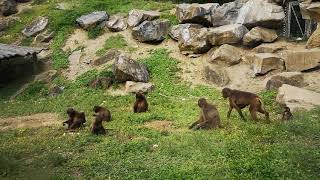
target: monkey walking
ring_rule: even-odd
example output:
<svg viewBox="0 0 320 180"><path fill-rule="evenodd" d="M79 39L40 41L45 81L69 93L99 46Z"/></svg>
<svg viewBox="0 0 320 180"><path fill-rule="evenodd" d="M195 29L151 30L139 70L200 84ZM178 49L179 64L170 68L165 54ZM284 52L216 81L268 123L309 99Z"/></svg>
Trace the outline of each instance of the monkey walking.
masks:
<svg viewBox="0 0 320 180"><path fill-rule="evenodd" d="M282 121L286 121L294 119L293 118L293 116L289 107L285 106L284 107L284 111L282 113Z"/></svg>
<svg viewBox="0 0 320 180"><path fill-rule="evenodd" d="M257 95L253 93L243 91L228 89L230 88L224 88L222 91L223 98L227 99L228 97L230 106L227 116L229 118L234 107L237 110L240 116L244 121L246 120L243 115L241 109L245 108L245 107L249 106L249 110L252 118L255 121L257 121L257 112L259 112L263 114L265 114L267 122L268 120L269 122L269 114L266 110L260 97Z"/></svg>
<svg viewBox="0 0 320 180"><path fill-rule="evenodd" d="M136 93L136 100L133 107L134 113L140 113L148 111L148 105L145 95L140 91Z"/></svg>
<svg viewBox="0 0 320 180"><path fill-rule="evenodd" d="M103 126L102 122L105 121L107 122L111 121L111 114L109 110L103 107L99 106L94 106L93 111L96 113L92 115L95 116L95 119L93 123L91 131L92 133L97 135L102 134L106 134L106 131L104 127Z"/></svg>
<svg viewBox="0 0 320 180"><path fill-rule="evenodd" d="M73 130L78 128L85 124L86 121L85 114L84 112L79 112L73 109L74 108L69 108L67 109L67 113L69 117L69 119L67 121L63 122L63 125L67 124L68 125L67 130Z"/></svg>
<svg viewBox="0 0 320 180"><path fill-rule="evenodd" d="M221 127L220 124L220 118L219 113L217 109L214 105L207 103L206 99L202 98L201 97L198 101L198 106L201 108L199 120L193 123L189 128L190 129L198 130L199 129L209 129Z"/></svg>

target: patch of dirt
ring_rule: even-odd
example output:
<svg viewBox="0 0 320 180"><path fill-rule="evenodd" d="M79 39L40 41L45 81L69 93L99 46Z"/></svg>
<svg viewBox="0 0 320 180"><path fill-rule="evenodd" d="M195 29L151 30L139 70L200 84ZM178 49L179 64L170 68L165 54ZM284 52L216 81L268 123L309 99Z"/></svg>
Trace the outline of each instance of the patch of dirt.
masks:
<svg viewBox="0 0 320 180"><path fill-rule="evenodd" d="M17 117L9 118L0 118L0 131L4 131L13 129L26 128L36 128L41 127L54 126L60 124L60 122L57 114L51 113L39 113L41 114L37 114L26 116Z"/></svg>
<svg viewBox="0 0 320 180"><path fill-rule="evenodd" d="M171 127L173 123L170 121L150 121L152 122L148 122L144 124L144 127L151 129L157 130L161 131L166 130L168 131L173 129Z"/></svg>

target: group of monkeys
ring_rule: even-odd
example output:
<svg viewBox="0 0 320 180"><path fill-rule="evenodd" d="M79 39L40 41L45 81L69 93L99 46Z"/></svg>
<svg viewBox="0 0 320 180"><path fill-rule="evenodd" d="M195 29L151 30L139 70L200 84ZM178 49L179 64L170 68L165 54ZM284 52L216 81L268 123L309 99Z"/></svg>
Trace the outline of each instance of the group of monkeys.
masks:
<svg viewBox="0 0 320 180"><path fill-rule="evenodd" d="M267 121L269 121L269 114L266 110L264 105L260 97L253 93L242 91L237 90L233 90L229 88L224 88L222 91L223 98L229 100L229 110L227 116L229 119L233 109L236 109L240 116L242 120L246 120L242 113L241 109L249 106L251 117L254 121L258 121L257 116L257 112L261 113L265 115ZM189 128L190 129L198 130L199 129L210 129L217 128L221 127L220 122L220 117L217 109L215 105L208 103L205 98L200 98L198 101L198 106L201 108L199 120L193 123ZM106 134L106 131L102 124L103 120L107 122L111 121L111 114L109 110L103 107L99 106L94 106L93 110L94 112L95 119L91 128L91 132L97 135L102 134ZM68 108L67 112L69 119L63 123L63 125L68 124L68 130L73 130L78 128L82 126L86 121L85 113L76 111L72 108ZM147 100L145 96L142 92L136 92L136 100L134 104L133 109L134 113L140 113L148 111L148 105ZM282 115L282 121L291 120L293 117L289 107L285 106Z"/></svg>

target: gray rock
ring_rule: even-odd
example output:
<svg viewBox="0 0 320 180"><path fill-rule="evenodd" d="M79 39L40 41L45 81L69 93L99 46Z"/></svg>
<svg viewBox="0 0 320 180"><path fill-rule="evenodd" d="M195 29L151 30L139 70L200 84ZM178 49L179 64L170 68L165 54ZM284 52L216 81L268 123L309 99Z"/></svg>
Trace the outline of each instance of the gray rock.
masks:
<svg viewBox="0 0 320 180"><path fill-rule="evenodd" d="M169 31L170 25L170 21L168 20L156 20L154 21L145 21L138 26L133 28L132 30L132 34L133 38L141 42L156 42L164 40L167 36Z"/></svg>
<svg viewBox="0 0 320 180"><path fill-rule="evenodd" d="M219 87L226 86L230 81L229 77L226 72L227 71L225 71L221 69L215 68L211 68L208 66L207 65L204 69L204 72L206 80L210 82L215 84L216 85L221 86Z"/></svg>
<svg viewBox="0 0 320 180"><path fill-rule="evenodd" d="M241 8L245 3L238 0L237 1L226 3L218 7L212 12L211 19L213 27L216 27L226 25L235 24L239 14Z"/></svg>
<svg viewBox="0 0 320 180"><path fill-rule="evenodd" d="M34 36L38 34L46 28L48 24L48 18L46 17L40 17L34 21L23 30L22 32L25 36L29 37Z"/></svg>
<svg viewBox="0 0 320 180"><path fill-rule="evenodd" d="M115 79L115 81L120 82L130 81L141 82L148 82L149 80L149 73L146 66L131 59L130 58L123 54L122 54L117 57L115 62L113 66L113 72Z"/></svg>
<svg viewBox="0 0 320 180"><path fill-rule="evenodd" d="M89 82L88 86L95 89L108 89L112 84L112 78L110 77L99 77L95 79L90 82Z"/></svg>
<svg viewBox="0 0 320 180"><path fill-rule="evenodd" d="M154 85L151 83L135 82L131 81L127 81L125 85L125 91L128 93L136 93L141 91L144 92L149 92L153 90L154 89Z"/></svg>
<svg viewBox="0 0 320 180"><path fill-rule="evenodd" d="M110 49L112 50L109 50L106 54L101 57L96 59L91 62L92 65L97 66L101 65L116 59L121 53L119 50L115 49Z"/></svg>
<svg viewBox="0 0 320 180"><path fill-rule="evenodd" d="M314 48L316 49L311 49L293 50L287 51L287 55L285 58L286 71L303 71L319 67L320 65L320 49Z"/></svg>
<svg viewBox="0 0 320 180"><path fill-rule="evenodd" d="M253 70L256 76L257 75L263 75L273 70L283 70L284 68L284 63L283 61L278 55L270 53L258 53L260 54L256 54L252 57L254 58L252 62L253 62L252 67L253 65Z"/></svg>
<svg viewBox="0 0 320 180"><path fill-rule="evenodd" d="M170 28L169 35L172 39L178 41L180 36L181 36L181 34L183 30L183 29L187 29L191 27L196 28L201 28L204 26L197 24L178 24L180 25L175 25Z"/></svg>
<svg viewBox="0 0 320 180"><path fill-rule="evenodd" d="M306 84L304 81L304 75L300 72L285 72L278 74L271 77L267 79L266 88L268 90L278 90L283 84L287 84L292 86L301 87L305 86Z"/></svg>
<svg viewBox="0 0 320 180"><path fill-rule="evenodd" d="M18 12L17 5L16 1L14 0L3 0L1 1L0 2L0 11L3 16L8 16L14 14L16 14Z"/></svg>
<svg viewBox="0 0 320 180"><path fill-rule="evenodd" d="M137 26L144 21L151 21L160 17L161 13L156 11L147 11L134 9L129 12L128 21L128 25L131 27L133 27Z"/></svg>
<svg viewBox="0 0 320 180"><path fill-rule="evenodd" d="M88 29L90 27L98 25L103 22L107 21L109 17L108 14L104 11L97 11L89 14L83 15L76 20L76 23L81 27L84 29Z"/></svg>
<svg viewBox="0 0 320 180"><path fill-rule="evenodd" d="M233 25L228 25L222 26L215 28L210 28L208 38L211 44L213 45L232 44L236 44L240 43L243 37L248 31L248 29L244 26L240 24L231 24Z"/></svg>
<svg viewBox="0 0 320 180"><path fill-rule="evenodd" d="M64 89L64 87L55 85L53 87L52 85L49 89L49 96L55 97L63 93Z"/></svg>
<svg viewBox="0 0 320 180"><path fill-rule="evenodd" d="M34 41L37 43L48 43L52 40L54 36L54 32L45 32L43 33L42 33L36 36Z"/></svg>
<svg viewBox="0 0 320 180"><path fill-rule="evenodd" d="M243 44L247 46L253 47L259 45L264 42L266 42L270 43L275 41L278 37L277 32L271 29L267 29L262 27L256 27L252 29L243 37Z"/></svg>
<svg viewBox="0 0 320 180"><path fill-rule="evenodd" d="M107 28L111 31L117 32L122 31L126 29L127 29L127 23L126 21L123 17L119 16L114 15L116 16L111 16L109 20L106 24Z"/></svg>
<svg viewBox="0 0 320 180"><path fill-rule="evenodd" d="M226 64L229 66L231 66L240 63L241 57L241 52L236 47L226 44L221 46L216 50L211 52L211 54L209 51L209 62L214 63L220 63Z"/></svg>
<svg viewBox="0 0 320 180"><path fill-rule="evenodd" d="M199 54L204 53L210 50L211 46L209 42L207 37L208 35L208 29L206 28L191 27L183 29L178 41L179 45L179 48L182 53L187 52L190 54L190 52L194 54Z"/></svg>

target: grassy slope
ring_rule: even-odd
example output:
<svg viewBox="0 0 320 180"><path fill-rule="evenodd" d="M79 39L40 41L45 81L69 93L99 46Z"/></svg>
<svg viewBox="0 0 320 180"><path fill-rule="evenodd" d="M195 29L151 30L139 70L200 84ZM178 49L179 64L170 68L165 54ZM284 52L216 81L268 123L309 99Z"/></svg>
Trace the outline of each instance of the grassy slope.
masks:
<svg viewBox="0 0 320 180"><path fill-rule="evenodd" d="M74 82L70 82L60 77L55 80L56 84L64 85L66 89L63 94L57 97L47 97L47 84L36 83L15 101L6 101L6 96L0 97L0 116L4 117L42 112L56 112L62 115L67 107L72 106L91 114L91 106L102 103L112 111L113 121L104 126L114 129L111 136L103 137L92 136L88 130L88 126L77 135L63 135L63 127L17 130L0 133L0 177L8 178L29 177L40 177L65 178L72 177L124 179L151 178L155 179L174 178L202 179L213 178L225 179L233 178L264 179L268 178L315 179L319 176L320 157L319 150L320 124L319 119L320 109L305 113L295 114L295 121L284 123L280 123L276 115L279 110L278 105L274 103L275 92L265 92L261 94L269 109L272 113L272 124L263 123L241 122L235 112L230 120L225 119L227 104L216 90L206 87L190 87L181 82L176 75L179 70L177 60L170 58L166 50L160 49L153 52L149 58L140 60L150 68L152 81L156 86L156 90L148 95L150 106L150 112L143 114L132 114L131 105L134 100L133 96L113 97L101 90L96 90L85 87L86 83L94 77L111 74L108 68L101 72L91 71L81 76ZM224 128L220 130L194 132L187 130L188 125L196 119L199 111L196 102L199 97L206 97L212 102L218 105ZM109 0L102 1L93 0L89 2L81 1L87 9L81 9L77 12L68 12L75 16L93 9L105 9L113 13L117 11L125 12L132 8L156 9L160 6L156 2L149 5L142 1L122 1L116 4ZM62 27L53 43L55 50L53 58L67 56L60 51L61 45L74 25L66 20L61 24L53 22L51 27ZM144 128L142 124L154 120L168 120L173 122L175 131L171 132L161 132ZM46 11L59 21L60 17L72 18L62 13ZM54 6L48 2L37 7L46 9ZM167 2L162 7L172 7ZM155 144L160 146L155 149L151 147ZM89 117L90 124L93 117Z"/></svg>

